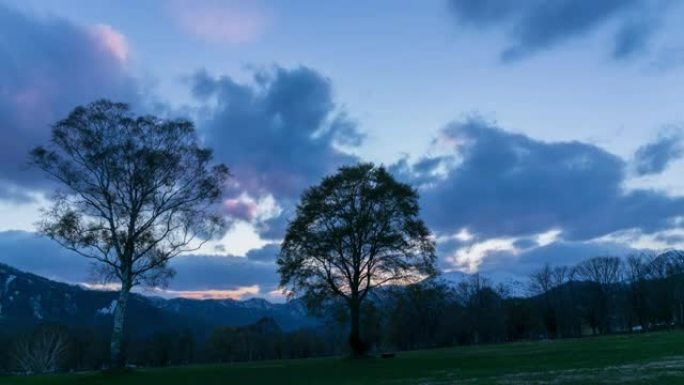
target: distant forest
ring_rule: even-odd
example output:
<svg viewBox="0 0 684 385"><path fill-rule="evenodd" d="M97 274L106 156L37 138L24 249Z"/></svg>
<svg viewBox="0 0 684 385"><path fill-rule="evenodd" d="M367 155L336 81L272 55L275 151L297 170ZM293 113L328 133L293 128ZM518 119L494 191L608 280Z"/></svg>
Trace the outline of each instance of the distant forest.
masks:
<svg viewBox="0 0 684 385"><path fill-rule="evenodd" d="M643 332L684 327L684 252L671 251L662 254L591 258L573 266L545 266L532 274L525 284L526 295L515 294L505 285L496 285L482 274L471 275L456 283L437 277L412 285L382 287L374 292L370 301L364 303L361 332L372 353L476 344L486 344L528 340L582 337L602 334ZM218 328L204 336L185 330L157 333L144 337L127 337L124 344L129 363L136 366L160 366L296 358L344 354L348 331L347 314L344 304L330 303L317 314L322 317L319 326L286 332L272 319L266 317L248 326ZM46 322L19 333L5 326L0 332L0 363L1 370L10 373L99 369L107 365L109 354L109 336L105 331Z"/></svg>

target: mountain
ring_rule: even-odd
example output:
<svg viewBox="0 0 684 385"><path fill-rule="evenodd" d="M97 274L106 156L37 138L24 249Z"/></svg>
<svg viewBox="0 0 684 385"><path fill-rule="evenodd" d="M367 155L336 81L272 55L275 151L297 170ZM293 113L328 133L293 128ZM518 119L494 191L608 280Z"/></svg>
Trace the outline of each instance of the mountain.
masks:
<svg viewBox="0 0 684 385"><path fill-rule="evenodd" d="M217 327L249 325L265 317L273 319L281 329L287 331L318 326L320 321L308 316L302 303L295 301L282 304L269 302L263 299L235 300L197 300L180 298L168 299L132 294L129 300L127 312L127 329L133 335L147 335L155 333L176 330L190 330L200 336L205 336ZM57 282L32 274L21 271L0 263L0 327L13 329L29 327L41 322L56 322L70 326L90 327L106 331L110 328L117 294L111 291L91 290L78 286Z"/></svg>

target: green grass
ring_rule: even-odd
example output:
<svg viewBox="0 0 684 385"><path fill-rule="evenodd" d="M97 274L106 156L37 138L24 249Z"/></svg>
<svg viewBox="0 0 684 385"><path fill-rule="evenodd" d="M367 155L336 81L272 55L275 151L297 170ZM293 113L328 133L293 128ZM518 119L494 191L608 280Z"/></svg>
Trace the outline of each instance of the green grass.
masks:
<svg viewBox="0 0 684 385"><path fill-rule="evenodd" d="M161 369L146 369L120 374L86 373L36 377L18 377L0 378L0 384L24 385L41 384L70 385L138 385L149 384L172 385L201 384L205 385L232 384L260 385L264 384L291 385L319 384L328 385L391 384L395 385L414 384L510 384L684 384L684 332L665 332L642 335L591 338L443 349L399 353L394 359L371 359L356 361L340 358L275 361L222 365L193 366Z"/></svg>

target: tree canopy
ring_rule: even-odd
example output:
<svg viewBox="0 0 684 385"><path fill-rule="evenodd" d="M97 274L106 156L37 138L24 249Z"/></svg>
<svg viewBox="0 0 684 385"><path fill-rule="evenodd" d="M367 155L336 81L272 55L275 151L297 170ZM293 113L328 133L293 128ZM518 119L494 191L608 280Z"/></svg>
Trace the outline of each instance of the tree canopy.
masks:
<svg viewBox="0 0 684 385"><path fill-rule="evenodd" d="M151 116L135 116L126 104L100 100L85 106L77 107L67 117L53 125L51 142L47 146L35 148L31 153L32 162L59 184L52 208L45 210L39 230L63 246L93 261L104 279L121 283L121 291L115 314L112 342L112 358L116 366L124 363L120 348L126 302L131 287L141 283L159 285L174 274L168 267L168 261L178 254L199 247L203 241L222 229L222 221L213 208L220 199L223 185L229 174L227 167L221 164L212 165L212 152L200 145L192 123L185 120L166 120Z"/></svg>
<svg viewBox="0 0 684 385"><path fill-rule="evenodd" d="M396 181L384 168L366 163L342 168L335 175L324 178L320 184L305 191L296 212L296 217L289 223L278 260L281 285L295 295L301 294L310 306L315 306L333 298L343 299L349 305L351 321L350 344L354 355L363 354L364 348L360 335L359 314L360 304L375 287L388 284L406 284L415 282L436 273L434 243L429 231L419 216L418 192L410 186Z"/></svg>

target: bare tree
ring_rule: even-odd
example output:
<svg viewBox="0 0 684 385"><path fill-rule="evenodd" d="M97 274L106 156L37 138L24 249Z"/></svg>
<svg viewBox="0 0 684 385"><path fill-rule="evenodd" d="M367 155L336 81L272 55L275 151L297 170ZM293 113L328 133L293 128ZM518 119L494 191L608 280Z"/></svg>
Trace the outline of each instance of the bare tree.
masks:
<svg viewBox="0 0 684 385"><path fill-rule="evenodd" d="M584 261L577 265L576 269L577 275L579 279L599 284L602 288L608 288L614 285L620 281L622 277L622 264L620 258L609 256L604 257L595 257Z"/></svg>
<svg viewBox="0 0 684 385"><path fill-rule="evenodd" d="M555 280L554 271L550 264L546 263L543 267L538 270L531 273L529 279L528 288L529 292L533 295L542 295L549 292L554 286Z"/></svg>
<svg viewBox="0 0 684 385"><path fill-rule="evenodd" d="M622 278L622 264L620 258L607 256L605 257L593 257L578 264L575 269L576 275L579 280L592 284L595 289L595 293L590 311L590 321L593 327L598 327L602 333L610 331L609 313L611 309L611 297L616 284L620 282Z"/></svg>
<svg viewBox="0 0 684 385"><path fill-rule="evenodd" d="M552 275L553 283L554 287L558 287L567 283L572 279L571 273L571 269L566 266L557 266L553 268Z"/></svg>
<svg viewBox="0 0 684 385"><path fill-rule="evenodd" d="M530 274L528 285L528 289L531 294L536 296L535 301L537 303L539 312L546 331L547 335L552 336L558 334L558 315L556 299L558 295L552 291L557 285L556 278L556 271L547 262L544 266Z"/></svg>
<svg viewBox="0 0 684 385"><path fill-rule="evenodd" d="M648 281L651 274L650 260L654 259L652 255L638 254L634 254L627 257L626 262L625 272L630 291L629 300L630 305L633 315L636 319L636 323L645 331L648 326L647 318L648 312Z"/></svg>
<svg viewBox="0 0 684 385"><path fill-rule="evenodd" d="M31 154L33 163L65 189L55 195L53 207L45 211L40 231L63 246L93 261L104 279L117 281L121 286L115 310L111 343L112 366L119 367L125 363L121 348L127 301L131 287L143 283L156 285L164 282L174 274L168 267L168 261L179 253L198 248L201 242L222 229L222 221L212 210L221 196L221 189L228 175L228 168L222 164L211 166L212 151L201 147L191 122L183 120L162 120L152 116L134 116L127 105L102 100L74 109L68 117L53 126L51 144L34 149Z"/></svg>
<svg viewBox="0 0 684 385"><path fill-rule="evenodd" d="M405 286L399 286L389 290L389 297L387 301L382 301L389 303L388 308L383 310L392 316L387 317L387 324L384 331L395 346L404 349L416 349L434 346L439 335L439 328L445 317L445 313L454 294L452 288L445 283L434 280L426 280L417 284Z"/></svg>
<svg viewBox="0 0 684 385"><path fill-rule="evenodd" d="M49 373L58 371L64 360L69 348L69 343L68 336L59 329L46 326L41 326L32 333L23 337L18 339L15 343L11 354L14 359L16 365L20 371L30 374Z"/></svg>
<svg viewBox="0 0 684 385"><path fill-rule="evenodd" d="M680 250L670 250L662 254L668 256L670 266L668 280L673 290L674 304L677 322L679 323L680 327L684 325L684 252Z"/></svg>
<svg viewBox="0 0 684 385"><path fill-rule="evenodd" d="M480 300L480 294L487 290L493 291L491 280L480 273L476 273L469 276L458 283L456 287L456 293L463 306L476 306Z"/></svg>
<svg viewBox="0 0 684 385"><path fill-rule="evenodd" d="M456 296L461 305L464 309L466 314L466 327L473 343L490 342L501 342L497 338L502 335L501 330L503 330L505 320L503 319L501 305L503 301L502 294L506 290L502 288L496 289L493 285L490 279L479 273L476 273L459 282L456 287Z"/></svg>

